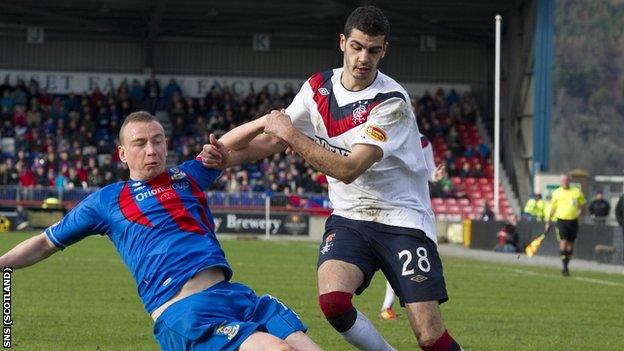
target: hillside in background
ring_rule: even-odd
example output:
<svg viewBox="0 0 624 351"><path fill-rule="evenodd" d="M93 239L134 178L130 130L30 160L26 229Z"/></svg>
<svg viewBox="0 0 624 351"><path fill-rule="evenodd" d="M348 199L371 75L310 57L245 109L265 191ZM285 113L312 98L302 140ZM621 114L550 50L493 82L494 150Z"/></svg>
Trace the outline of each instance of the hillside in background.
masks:
<svg viewBox="0 0 624 351"><path fill-rule="evenodd" d="M567 0L556 2L555 53L553 71L553 107L551 137L551 171L566 171L576 168L586 169L592 174L622 174L624 165L624 0Z"/></svg>

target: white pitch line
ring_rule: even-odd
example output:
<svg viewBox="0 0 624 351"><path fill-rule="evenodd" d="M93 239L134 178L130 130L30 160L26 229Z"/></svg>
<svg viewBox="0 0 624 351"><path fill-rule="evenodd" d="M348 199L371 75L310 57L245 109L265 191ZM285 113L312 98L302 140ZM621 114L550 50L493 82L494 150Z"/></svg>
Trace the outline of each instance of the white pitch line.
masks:
<svg viewBox="0 0 624 351"><path fill-rule="evenodd" d="M515 269L511 269L512 271L520 274L536 276L547 277L549 278L552 277L552 274L539 273L537 272L525 270L518 269L514 268Z"/></svg>
<svg viewBox="0 0 624 351"><path fill-rule="evenodd" d="M624 287L624 284L616 282L592 278L573 276L575 277L570 277L576 280L599 284L613 286L620 286ZM511 269L515 272L520 274L536 276L547 277L552 277L552 275L530 271L518 269Z"/></svg>
<svg viewBox="0 0 624 351"><path fill-rule="evenodd" d="M615 282L602 280L598 279L582 277L571 277L574 279L582 281L591 282L599 284L607 285L612 286L620 286L624 287L624 284L619 283Z"/></svg>
<svg viewBox="0 0 624 351"><path fill-rule="evenodd" d="M537 276L542 277L551 278L554 276L551 274L541 273L533 271L528 270L524 270L516 268L512 268L497 266L496 267L481 265L476 265L472 267L487 270L509 270L518 274L530 276ZM598 279L592 278L574 276L570 278L581 281L611 286L620 286L624 287L624 284L616 282Z"/></svg>

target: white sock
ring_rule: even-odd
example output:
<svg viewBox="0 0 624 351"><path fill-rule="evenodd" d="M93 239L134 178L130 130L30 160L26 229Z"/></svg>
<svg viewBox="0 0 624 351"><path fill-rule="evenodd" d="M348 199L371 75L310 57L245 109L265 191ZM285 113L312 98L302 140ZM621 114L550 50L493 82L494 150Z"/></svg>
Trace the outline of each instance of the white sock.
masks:
<svg viewBox="0 0 624 351"><path fill-rule="evenodd" d="M357 317L355 323L350 329L343 333L341 333L345 340L360 350L367 351L396 351L393 347L388 344L379 333L368 319L361 313L357 310Z"/></svg>
<svg viewBox="0 0 624 351"><path fill-rule="evenodd" d="M386 290L383 304L381 310L381 311L385 311L384 310L392 307L395 299L396 295L389 282L386 282Z"/></svg>

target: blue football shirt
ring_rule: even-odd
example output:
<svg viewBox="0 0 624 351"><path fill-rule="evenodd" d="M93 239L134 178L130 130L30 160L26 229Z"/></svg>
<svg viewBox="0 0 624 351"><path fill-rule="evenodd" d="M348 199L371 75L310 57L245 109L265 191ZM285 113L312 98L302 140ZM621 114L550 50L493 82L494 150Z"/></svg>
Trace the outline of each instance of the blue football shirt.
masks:
<svg viewBox="0 0 624 351"><path fill-rule="evenodd" d="M149 181L130 180L109 185L88 196L73 209L60 221L45 230L46 235L57 246L62 249L90 235L97 234L107 234L136 281L138 293L146 309L150 313L174 296L189 279L201 270L210 267L221 267L228 281L233 274L214 232L215 225L203 190L221 175L219 170L206 168L196 159L171 168Z"/></svg>

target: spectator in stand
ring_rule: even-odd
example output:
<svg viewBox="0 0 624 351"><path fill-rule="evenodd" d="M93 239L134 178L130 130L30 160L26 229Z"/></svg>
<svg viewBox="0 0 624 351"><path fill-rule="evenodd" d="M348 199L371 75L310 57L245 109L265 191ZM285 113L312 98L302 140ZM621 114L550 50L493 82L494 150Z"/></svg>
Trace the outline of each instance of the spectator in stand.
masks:
<svg viewBox="0 0 624 351"><path fill-rule="evenodd" d="M175 78L171 78L165 88L163 92L163 97L165 101L166 104L168 104L172 98L175 92L176 93L182 96L182 91L180 87L176 81Z"/></svg>
<svg viewBox="0 0 624 351"><path fill-rule="evenodd" d="M53 168L49 168L47 169L46 178L46 187L54 188L56 183L56 174L54 169Z"/></svg>
<svg viewBox="0 0 624 351"><path fill-rule="evenodd" d="M69 112L71 111L75 111L79 108L80 104L80 102L78 98L74 92L70 91L64 102L65 110Z"/></svg>
<svg viewBox="0 0 624 351"><path fill-rule="evenodd" d="M75 189L86 188L86 184L83 185L83 181L79 178L77 170L75 167L70 167L69 170L69 175L67 181L66 188L69 189Z"/></svg>
<svg viewBox="0 0 624 351"><path fill-rule="evenodd" d="M54 186L58 192L60 197L63 192L66 186L67 180L64 174L60 172L56 175L54 182Z"/></svg>
<svg viewBox="0 0 624 351"><path fill-rule="evenodd" d="M23 206L19 205L17 205L16 210L16 230L20 231L29 229L28 214L27 210L25 210Z"/></svg>
<svg viewBox="0 0 624 351"><path fill-rule="evenodd" d="M451 164L452 163L456 163L456 157L450 149L448 149L444 151L444 156L443 161L447 166Z"/></svg>
<svg viewBox="0 0 624 351"><path fill-rule="evenodd" d="M471 166L469 162L464 162L460 171L459 172L459 176L464 180L465 178L472 177L472 171Z"/></svg>
<svg viewBox="0 0 624 351"><path fill-rule="evenodd" d="M531 196L527 201L523 209L523 213L522 215L524 220L531 221L535 221L536 219L535 215L536 209L537 194L534 194L534 196Z"/></svg>
<svg viewBox="0 0 624 351"><path fill-rule="evenodd" d="M285 196L287 197L288 201L287 207L292 208L298 208L302 207L302 200L301 195L294 193L291 192L291 188L287 185L283 190Z"/></svg>
<svg viewBox="0 0 624 351"><path fill-rule="evenodd" d="M495 220L495 215L491 208L489 204L489 202L485 201L483 207L481 218L482 221L486 221Z"/></svg>
<svg viewBox="0 0 624 351"><path fill-rule="evenodd" d="M140 81L139 80L135 78L132 82L130 89L130 97L131 95L133 105L140 106L141 106L143 101L145 97L145 87L141 85Z"/></svg>
<svg viewBox="0 0 624 351"><path fill-rule="evenodd" d="M624 194L622 195L621 195L617 203L615 210L615 216L618 223L621 227L623 236L624 236Z"/></svg>
<svg viewBox="0 0 624 351"><path fill-rule="evenodd" d="M5 75L5 77L2 84L0 86L0 96L3 96L5 91L7 91L10 93L12 89L8 75Z"/></svg>
<svg viewBox="0 0 624 351"><path fill-rule="evenodd" d="M0 185L16 185L17 183L15 178L14 178L16 174L14 168L13 164L13 160L10 158L0 162Z"/></svg>
<svg viewBox="0 0 624 351"><path fill-rule="evenodd" d="M481 178L485 176L482 166L480 162L476 163L475 163L473 168L471 172L472 176L473 177L477 178Z"/></svg>
<svg viewBox="0 0 624 351"><path fill-rule="evenodd" d="M589 212L593 219L596 224L605 224L610 211L610 205L603 197L603 191L597 191L595 199L592 200L589 205Z"/></svg>
<svg viewBox="0 0 624 351"><path fill-rule="evenodd" d="M470 144L469 144L465 146L465 149L462 155L468 159L471 159L480 156L474 146Z"/></svg>
<svg viewBox="0 0 624 351"><path fill-rule="evenodd" d="M161 95L161 88L159 83L153 75L145 82L144 93L145 105L152 114L154 114L157 107L158 100Z"/></svg>
<svg viewBox="0 0 624 351"><path fill-rule="evenodd" d="M20 184L19 185L24 188L33 188L36 184L36 180L35 176L30 168L28 164L20 161L16 165L16 169L19 175Z"/></svg>
<svg viewBox="0 0 624 351"><path fill-rule="evenodd" d="M464 124L473 125L476 123L477 114L474 106L472 97L469 92L465 92L462 98L461 113L461 120Z"/></svg>
<svg viewBox="0 0 624 351"><path fill-rule="evenodd" d="M17 83L10 95L11 99L13 100L15 105L24 106L26 106L28 99L27 92L26 94L27 89L23 80L22 79L18 79Z"/></svg>
<svg viewBox="0 0 624 351"><path fill-rule="evenodd" d="M448 147L450 152L455 156L459 156L463 154L464 148L463 144L461 140L461 137L457 130L455 126L452 126L449 131L446 137L446 144Z"/></svg>
<svg viewBox="0 0 624 351"><path fill-rule="evenodd" d="M92 187L96 188L100 187L104 185L104 179L100 172L99 168L96 167L91 169L89 176L88 174L87 185L88 187Z"/></svg>
<svg viewBox="0 0 624 351"><path fill-rule="evenodd" d="M16 104L12 97L11 96L11 91L9 90L5 90L2 94L2 98L0 98L0 107L5 108L6 106L7 111L12 110Z"/></svg>
<svg viewBox="0 0 624 351"><path fill-rule="evenodd" d="M491 156L491 151L489 147L482 142L483 143L479 143L476 148L478 152L481 156L482 158L487 159Z"/></svg>
<svg viewBox="0 0 624 351"><path fill-rule="evenodd" d="M514 253L518 253L522 252L519 237L517 230L517 217L513 214L502 226L497 235L498 243L494 249L496 251L501 252Z"/></svg>
<svg viewBox="0 0 624 351"><path fill-rule="evenodd" d="M455 89L450 89L445 98L445 99L447 106L451 106L451 105L459 103L460 99L459 95Z"/></svg>

